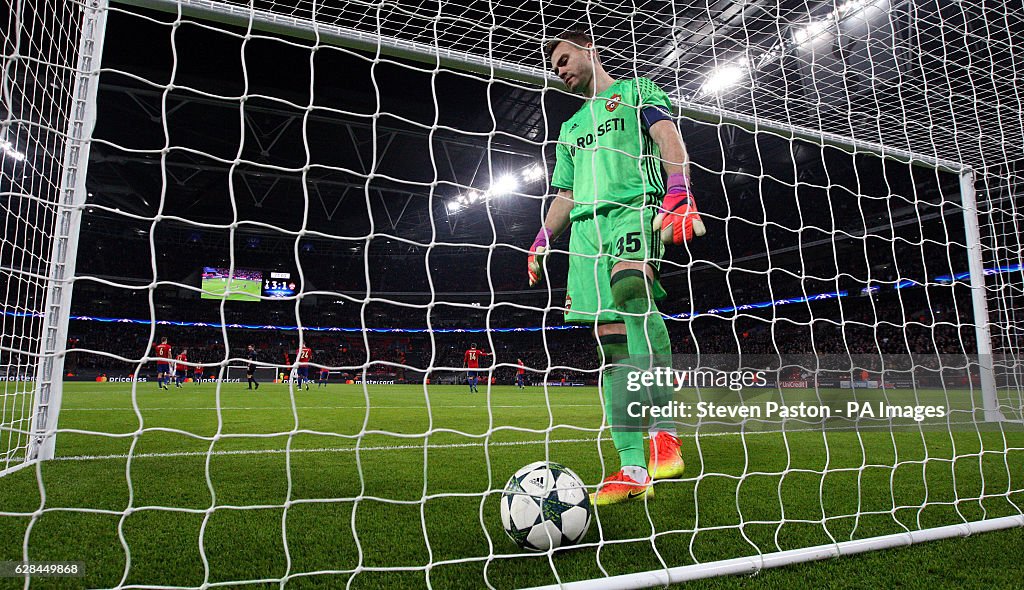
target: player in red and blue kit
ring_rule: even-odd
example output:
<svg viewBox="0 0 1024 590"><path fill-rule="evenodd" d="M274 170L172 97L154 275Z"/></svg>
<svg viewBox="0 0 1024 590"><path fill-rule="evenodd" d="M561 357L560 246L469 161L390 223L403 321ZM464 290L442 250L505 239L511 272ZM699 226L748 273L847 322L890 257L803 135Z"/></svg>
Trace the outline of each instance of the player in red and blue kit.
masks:
<svg viewBox="0 0 1024 590"><path fill-rule="evenodd" d="M163 337L160 344L154 346L157 359L157 379L158 387L162 389L169 389L166 385L166 380L170 374L170 369L169 364L172 358L171 347L167 342L167 337Z"/></svg>
<svg viewBox="0 0 1024 590"><path fill-rule="evenodd" d="M464 353L464 365L467 369L467 380L471 393L477 392L478 378L479 360L481 356L488 356L491 354L477 349L476 343L471 343L470 348Z"/></svg>
<svg viewBox="0 0 1024 590"><path fill-rule="evenodd" d="M326 368L321 368L319 372L319 378L317 382L317 387L320 388L321 384L325 389L329 379L329 370Z"/></svg>
<svg viewBox="0 0 1024 590"><path fill-rule="evenodd" d="M307 346L302 346L297 353L298 366L297 371L298 386L300 390L305 382L305 390L309 389L308 383L309 379L309 363L312 359L312 350Z"/></svg>
<svg viewBox="0 0 1024 590"><path fill-rule="evenodd" d="M525 388L525 366L523 361L520 357L517 361L518 366L517 371L516 382L519 389L522 390Z"/></svg>
<svg viewBox="0 0 1024 590"><path fill-rule="evenodd" d="M187 353L187 348L181 351L175 358L175 384L177 388L182 388L183 386L184 379L188 370L186 363L188 362Z"/></svg>

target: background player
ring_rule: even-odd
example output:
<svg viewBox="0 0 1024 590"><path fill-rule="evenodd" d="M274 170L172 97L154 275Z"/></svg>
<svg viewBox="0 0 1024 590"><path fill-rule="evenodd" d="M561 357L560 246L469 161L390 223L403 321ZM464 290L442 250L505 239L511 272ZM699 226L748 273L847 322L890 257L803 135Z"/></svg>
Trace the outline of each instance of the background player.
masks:
<svg viewBox="0 0 1024 590"><path fill-rule="evenodd" d="M157 379L158 387L162 389L170 389L166 386L165 381L170 375L171 347L167 342L167 337L161 337L161 343L155 346L155 353L158 358L157 363Z"/></svg>
<svg viewBox="0 0 1024 590"><path fill-rule="evenodd" d="M471 393L478 392L478 378L479 360L481 356L489 356L489 353L477 349L476 343L471 343L470 348L464 353L464 367L467 368L467 381Z"/></svg>
<svg viewBox="0 0 1024 590"><path fill-rule="evenodd" d="M309 389L308 383L309 379L309 364L312 360L312 351L308 346L303 345L298 349L297 356L298 365L297 370L298 387L301 389L305 382L305 390Z"/></svg>
<svg viewBox="0 0 1024 590"><path fill-rule="evenodd" d="M296 381L296 368L291 364L290 355L287 351L283 353L284 359L284 363L280 372L280 383L291 383Z"/></svg>
<svg viewBox="0 0 1024 590"><path fill-rule="evenodd" d="M255 378L255 371L258 354L255 349L253 343L247 346L246 357L248 361L246 368L247 381L249 390L256 389L258 390L259 384Z"/></svg>
<svg viewBox="0 0 1024 590"><path fill-rule="evenodd" d="M670 113L672 105L666 93L646 77L615 81L605 70L589 33L576 29L545 45L554 72L571 91L583 95L585 104L561 126L551 184L559 190L531 247L528 262L530 285L541 281L542 258L550 243L571 224L565 321L594 326L604 367L602 377L605 413L622 468L604 481L592 498L597 506L653 496L653 479L679 477L684 469L673 422L651 422L650 463L645 460L642 423L626 413L631 394L625 389L626 360L666 367L672 361L668 330L655 302L667 296L657 277L664 243L681 245L706 231L689 190L688 154ZM672 400L671 387L646 391L655 406ZM655 164L660 160L668 181Z"/></svg>
<svg viewBox="0 0 1024 590"><path fill-rule="evenodd" d="M519 389L521 390L525 389L525 366L523 360L518 357L517 362L518 367L517 369L516 382Z"/></svg>
<svg viewBox="0 0 1024 590"><path fill-rule="evenodd" d="M195 385L200 385L202 382L204 374L204 366L201 364L196 364L193 369L193 379Z"/></svg>
<svg viewBox="0 0 1024 590"><path fill-rule="evenodd" d="M319 377L317 383L318 390L322 384L325 389L329 379L329 370L325 367L320 369L319 373Z"/></svg>
<svg viewBox="0 0 1024 590"><path fill-rule="evenodd" d="M186 363L188 362L187 348L183 348L181 352L175 357L174 372L176 388L181 388L188 371L188 367Z"/></svg>

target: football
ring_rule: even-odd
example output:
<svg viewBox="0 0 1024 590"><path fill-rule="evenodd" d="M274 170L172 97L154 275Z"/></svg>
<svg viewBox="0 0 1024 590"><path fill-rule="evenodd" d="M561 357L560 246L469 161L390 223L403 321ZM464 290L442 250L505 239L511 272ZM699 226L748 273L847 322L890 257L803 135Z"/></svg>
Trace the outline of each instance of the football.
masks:
<svg viewBox="0 0 1024 590"><path fill-rule="evenodd" d="M519 547L530 550L543 551L577 543L585 536L591 522L591 506L589 496L581 479L569 469L557 463L538 461L521 468L508 480L500 501L500 514L504 530Z"/></svg>

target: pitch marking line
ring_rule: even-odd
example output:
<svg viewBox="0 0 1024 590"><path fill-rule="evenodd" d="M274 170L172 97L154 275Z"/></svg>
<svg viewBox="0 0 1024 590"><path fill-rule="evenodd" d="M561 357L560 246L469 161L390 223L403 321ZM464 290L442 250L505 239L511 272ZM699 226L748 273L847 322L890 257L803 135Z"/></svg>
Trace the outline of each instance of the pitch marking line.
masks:
<svg viewBox="0 0 1024 590"><path fill-rule="evenodd" d="M427 409L427 406L408 406L355 405L351 406L295 406L300 410L326 410L337 409L341 410L356 409ZM469 408L536 408L541 406L536 404L526 405L452 405L436 404L431 406L431 409L454 408L462 409ZM217 406L211 407L149 407L139 406L139 411L192 411L217 410ZM260 406L250 407L220 406L220 410L267 410L290 411L291 406ZM81 408L65 407L60 411L134 411L135 407ZM550 408L571 407L599 407L601 404L550 404Z"/></svg>
<svg viewBox="0 0 1024 590"><path fill-rule="evenodd" d="M258 449L226 450L207 452L192 451L188 452L140 453L131 455L131 459L148 458L162 458L212 456L232 456L293 453L345 453L405 450L423 451L425 445L384 445L368 447L325 447L309 449ZM476 443L454 443L426 445L427 450L485 447L503 447L541 445L593 443L599 439L592 437L586 438ZM765 431L690 433L678 433L679 438L693 438L750 436L774 434L781 435L784 431L772 430ZM52 461L73 461L127 459L129 454L112 454L110 455L83 455L60 457L54 457ZM813 428L785 430L786 434L807 433L822 433L821 429ZM861 426L861 429L886 429L886 425L869 426ZM610 436L601 438L601 442L611 442ZM966 425L973 423L962 423Z"/></svg>
<svg viewBox="0 0 1024 590"><path fill-rule="evenodd" d="M176 457L250 455L271 454L302 453L353 453L357 451L357 447L338 447L332 448L323 447L310 449L270 449L230 450L207 452L192 451L188 452L142 453L130 455L132 459L145 458L169 458ZM519 446L548 444L596 442L597 438L584 438L580 439L559 439L548 441L520 441L490 442L487 446ZM94 460L127 459L129 454L113 454L111 455L84 455L61 457L53 457L54 461L75 461ZM424 450L424 445L384 445L380 446L358 448L358 452L388 451L399 450ZM428 445L427 449L446 449L484 447L484 443L452 443Z"/></svg>

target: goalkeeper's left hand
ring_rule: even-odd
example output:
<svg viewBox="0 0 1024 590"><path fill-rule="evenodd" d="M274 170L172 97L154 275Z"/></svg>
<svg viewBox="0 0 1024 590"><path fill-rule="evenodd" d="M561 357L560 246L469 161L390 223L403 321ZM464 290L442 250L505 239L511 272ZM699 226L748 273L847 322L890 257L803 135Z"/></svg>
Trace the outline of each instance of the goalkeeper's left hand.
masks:
<svg viewBox="0 0 1024 590"><path fill-rule="evenodd" d="M668 188L658 215L655 217L653 226L655 231L660 230L662 241L669 245L681 245L691 240L694 236L699 237L706 233L706 228L698 213L694 198L689 191L685 176L679 172L669 176Z"/></svg>
<svg viewBox="0 0 1024 590"><path fill-rule="evenodd" d="M529 250L528 263L529 284L531 287L540 283L543 276L543 258L546 252L552 233L548 228L542 226Z"/></svg>

